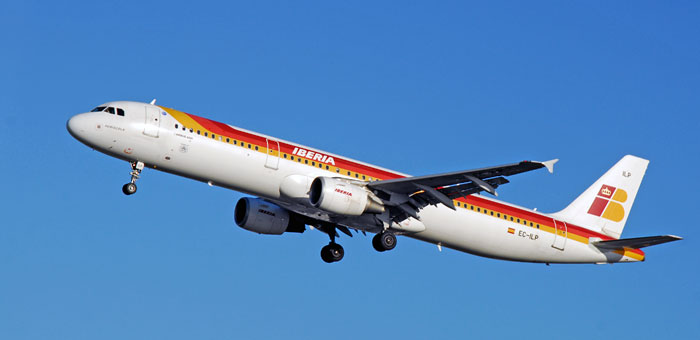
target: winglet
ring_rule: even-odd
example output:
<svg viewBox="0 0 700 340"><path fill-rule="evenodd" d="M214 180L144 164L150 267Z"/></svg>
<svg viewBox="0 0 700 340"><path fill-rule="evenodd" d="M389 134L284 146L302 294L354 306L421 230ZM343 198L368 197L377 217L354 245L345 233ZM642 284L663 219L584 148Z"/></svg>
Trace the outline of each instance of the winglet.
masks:
<svg viewBox="0 0 700 340"><path fill-rule="evenodd" d="M558 159L552 159L552 160L541 162L537 162L545 166L550 173L553 173L554 168L554 164L558 162L560 160Z"/></svg>

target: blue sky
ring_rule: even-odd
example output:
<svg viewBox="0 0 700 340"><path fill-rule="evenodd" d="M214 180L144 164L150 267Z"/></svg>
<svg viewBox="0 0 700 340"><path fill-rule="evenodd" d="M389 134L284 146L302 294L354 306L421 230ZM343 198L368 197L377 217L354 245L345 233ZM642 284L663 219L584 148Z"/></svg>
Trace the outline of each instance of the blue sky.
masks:
<svg viewBox="0 0 700 340"><path fill-rule="evenodd" d="M199 1L123 1L96 3L10 0L0 4L0 108L3 189L0 232L0 334L7 339L133 339L400 338L588 338L592 337L691 338L700 335L700 294L697 243L698 146L700 71L700 5L692 1L656 2L639 1L433 2L259 2L252 4ZM91 150L70 137L64 126L70 116L111 100L149 101L155 97L160 104L415 175L452 171L533 159L561 158L553 176L543 171L519 175L499 190L501 199L546 212L560 210L626 153L652 160L623 237L680 234L685 241L648 248L646 263L606 265L540 265L489 260L400 237L396 250L380 254L371 249L370 237L340 238L347 255L340 264L326 265L317 254L328 238L317 231L281 236L260 236L236 227L231 214L240 194L151 170L144 171L137 196L125 197L119 188L128 180L128 165Z"/></svg>

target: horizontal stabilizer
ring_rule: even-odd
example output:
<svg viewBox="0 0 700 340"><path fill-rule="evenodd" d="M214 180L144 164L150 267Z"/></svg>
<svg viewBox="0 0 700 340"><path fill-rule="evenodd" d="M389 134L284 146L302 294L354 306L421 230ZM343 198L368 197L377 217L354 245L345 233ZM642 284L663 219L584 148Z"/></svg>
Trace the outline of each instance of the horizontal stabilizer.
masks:
<svg viewBox="0 0 700 340"><path fill-rule="evenodd" d="M670 235L665 235L661 236L656 236L632 238L615 240L611 240L594 242L593 245L601 249L621 249L626 248L637 249L641 248L655 245L675 241L682 240L682 238L678 236Z"/></svg>

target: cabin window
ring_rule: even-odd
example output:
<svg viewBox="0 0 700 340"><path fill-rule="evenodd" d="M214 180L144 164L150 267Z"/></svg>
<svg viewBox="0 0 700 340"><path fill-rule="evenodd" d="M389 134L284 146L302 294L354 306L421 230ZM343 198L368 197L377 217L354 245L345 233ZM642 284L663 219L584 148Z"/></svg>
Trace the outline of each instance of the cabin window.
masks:
<svg viewBox="0 0 700 340"><path fill-rule="evenodd" d="M293 162L294 160L294 156L290 156L290 158Z"/></svg>
<svg viewBox="0 0 700 340"><path fill-rule="evenodd" d="M312 161L312 166L316 166L316 163Z"/></svg>
<svg viewBox="0 0 700 340"><path fill-rule="evenodd" d="M305 164L308 164L309 162L307 158L305 161Z"/></svg>
<svg viewBox="0 0 700 340"><path fill-rule="evenodd" d="M197 134L200 135L201 135L201 131L199 130L197 130Z"/></svg>
<svg viewBox="0 0 700 340"><path fill-rule="evenodd" d="M492 211L490 211L490 215L493 216L494 214L494 212Z"/></svg>
<svg viewBox="0 0 700 340"><path fill-rule="evenodd" d="M336 173L339 173L340 171L340 169L338 168L336 168Z"/></svg>
<svg viewBox="0 0 700 340"><path fill-rule="evenodd" d="M175 124L175 128L178 129L179 127L179 125L177 124Z"/></svg>
<svg viewBox="0 0 700 340"><path fill-rule="evenodd" d="M183 125L182 130L182 131L186 131L186 129Z"/></svg>
<svg viewBox="0 0 700 340"><path fill-rule="evenodd" d="M258 146L255 146L255 147L256 152L259 148Z"/></svg>
<svg viewBox="0 0 700 340"><path fill-rule="evenodd" d="M195 132L194 131L193 128L190 128L189 131L191 133Z"/></svg>
<svg viewBox="0 0 700 340"><path fill-rule="evenodd" d="M286 159L287 158L287 154L284 154L283 157L284 158Z"/></svg>
<svg viewBox="0 0 700 340"><path fill-rule="evenodd" d="M362 179L365 180L366 178L365 174L364 176L363 174Z"/></svg>
<svg viewBox="0 0 700 340"><path fill-rule="evenodd" d="M511 215L510 220L511 221L515 220L514 219Z"/></svg>
<svg viewBox="0 0 700 340"><path fill-rule="evenodd" d="M474 210L474 206L472 204L470 207L471 210Z"/></svg>
<svg viewBox="0 0 700 340"><path fill-rule="evenodd" d="M501 216L500 212L499 214L498 212L497 217L500 218Z"/></svg>
<svg viewBox="0 0 700 340"><path fill-rule="evenodd" d="M252 148L252 144L248 143L247 146L250 150Z"/></svg>
<svg viewBox="0 0 700 340"><path fill-rule="evenodd" d="M477 212L481 212L481 209L479 208L477 208Z"/></svg>
<svg viewBox="0 0 700 340"><path fill-rule="evenodd" d="M226 138L226 142L229 143L230 143L230 138Z"/></svg>
<svg viewBox="0 0 700 340"><path fill-rule="evenodd" d="M531 228L533 226L533 222L531 222L529 224Z"/></svg>
<svg viewBox="0 0 700 340"><path fill-rule="evenodd" d="M517 223L520 223L520 219L517 219Z"/></svg>
<svg viewBox="0 0 700 340"><path fill-rule="evenodd" d="M215 139L216 137L216 136L213 132L212 134L212 138Z"/></svg>
<svg viewBox="0 0 700 340"><path fill-rule="evenodd" d="M537 223L536 228L539 229L540 227L539 223L538 225Z"/></svg>
<svg viewBox="0 0 700 340"><path fill-rule="evenodd" d="M329 166L327 165L325 166L326 170L329 170Z"/></svg>
<svg viewBox="0 0 700 340"><path fill-rule="evenodd" d="M205 132L204 135L206 137L208 137L208 132Z"/></svg>

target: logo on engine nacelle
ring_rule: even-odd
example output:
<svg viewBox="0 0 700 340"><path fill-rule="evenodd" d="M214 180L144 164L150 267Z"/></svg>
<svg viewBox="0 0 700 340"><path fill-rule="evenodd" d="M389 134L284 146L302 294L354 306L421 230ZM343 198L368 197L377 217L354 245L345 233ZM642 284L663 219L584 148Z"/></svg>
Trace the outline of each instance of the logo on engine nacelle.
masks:
<svg viewBox="0 0 700 340"><path fill-rule="evenodd" d="M334 158L317 152L311 151L306 150L301 148L295 147L292 154L312 160L333 165L335 165Z"/></svg>
<svg viewBox="0 0 700 340"><path fill-rule="evenodd" d="M339 189L340 188L335 188L336 193L337 192L351 197L352 195L352 193L345 190Z"/></svg>

